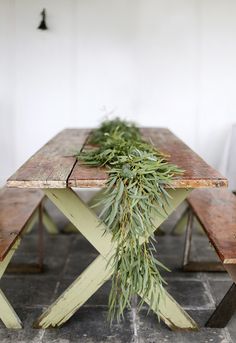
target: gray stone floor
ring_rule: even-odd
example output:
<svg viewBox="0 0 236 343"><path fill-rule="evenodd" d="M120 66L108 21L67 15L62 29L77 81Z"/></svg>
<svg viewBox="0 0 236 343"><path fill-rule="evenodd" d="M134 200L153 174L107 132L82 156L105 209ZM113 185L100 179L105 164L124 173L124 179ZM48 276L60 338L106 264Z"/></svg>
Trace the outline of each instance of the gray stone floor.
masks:
<svg viewBox="0 0 236 343"><path fill-rule="evenodd" d="M225 329L204 329L204 324L215 307L231 284L226 273L182 273L181 264L184 237L171 236L169 232L179 214L177 211L164 227L166 235L157 237L157 249L159 258L171 269L172 273L165 273L169 291L181 305L185 308L201 327L199 332L172 332L151 313L147 314L145 306L138 314L135 308L127 311L124 322L110 326L107 322L107 302L110 284L106 283L61 329L38 330L32 328L33 322L39 315L75 278L98 254L80 234L65 234L61 233L55 236L45 235L45 263L47 267L43 274L33 275L5 275L1 281L1 287L12 303L24 324L24 330L8 330L0 323L0 343L47 342L56 342L60 343L79 342L83 343L102 342L122 343L129 342L145 342L149 343L160 342L193 342L220 343L236 342L236 315ZM29 235L25 236L15 258L15 262L33 262L36 258L36 245L37 239L36 230ZM214 253L207 240L203 235L195 234L192 252L193 258L214 259ZM66 223L65 218L58 213L52 204L49 208L61 230Z"/></svg>

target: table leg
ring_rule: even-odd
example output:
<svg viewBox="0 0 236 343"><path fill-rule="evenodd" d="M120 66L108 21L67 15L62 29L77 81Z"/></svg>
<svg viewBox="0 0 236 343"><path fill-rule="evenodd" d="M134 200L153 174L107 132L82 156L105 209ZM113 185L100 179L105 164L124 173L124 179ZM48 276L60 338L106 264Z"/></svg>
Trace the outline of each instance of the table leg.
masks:
<svg viewBox="0 0 236 343"><path fill-rule="evenodd" d="M112 256L115 248L111 234L108 233L104 234L105 225L99 221L97 217L92 210L87 207L74 191L70 189L48 189L44 191L50 199L98 251L101 254L61 296L50 307L47 311L43 313L35 325L38 327L43 327L56 326L60 325L70 318L77 309L111 276L112 272L107 266L107 256ZM166 299L161 306L161 317L170 328L188 329L192 330L197 329L197 325L174 299L166 292ZM176 208L186 197L189 191L184 189L174 190L169 191L172 197L167 213L163 212L163 216L155 217L155 226L158 227ZM154 312L156 307L157 303L153 307ZM149 302L148 296L145 301ZM60 311L64 312L60 316ZM95 272L99 269L99 273Z"/></svg>
<svg viewBox="0 0 236 343"><path fill-rule="evenodd" d="M83 201L88 205L86 206L90 207L96 203L96 200L99 195L101 195L104 190L102 189L98 190L96 192L89 200L85 199ZM73 233L78 233L78 229L70 222L69 221L63 229L63 232L66 233L70 234ZM95 207L97 208L93 209L95 213L99 214L99 208ZM78 196L80 197L80 192L77 192Z"/></svg>
<svg viewBox="0 0 236 343"><path fill-rule="evenodd" d="M187 314L184 310L166 290L164 290L164 293L158 302L158 295L160 292L158 285L155 286L156 302L155 300L151 306L150 296L145 297L145 301L157 315L161 316L160 317L171 330L186 330L197 331L198 327L194 320ZM142 294L139 295L142 297Z"/></svg>
<svg viewBox="0 0 236 343"><path fill-rule="evenodd" d="M110 278L112 274L112 270L107 267L107 260L100 254L85 270L62 294L41 316L35 323L33 327L40 328L38 327L46 328L50 326L54 327L56 326L60 326L70 318L91 296Z"/></svg>

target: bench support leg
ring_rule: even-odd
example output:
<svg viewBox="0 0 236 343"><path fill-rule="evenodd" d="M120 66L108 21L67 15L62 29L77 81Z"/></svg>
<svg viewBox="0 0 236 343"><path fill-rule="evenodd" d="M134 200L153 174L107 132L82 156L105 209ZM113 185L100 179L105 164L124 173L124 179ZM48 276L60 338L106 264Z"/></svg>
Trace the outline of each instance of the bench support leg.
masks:
<svg viewBox="0 0 236 343"><path fill-rule="evenodd" d="M186 230L188 220L189 208L187 207L184 211L182 215L173 228L171 232L172 235L183 235ZM197 218L194 218L194 222L196 226L197 230L200 235L204 235L204 230L201 225Z"/></svg>
<svg viewBox="0 0 236 343"><path fill-rule="evenodd" d="M32 216L28 223L27 224L24 230L24 234L29 233L32 229L32 228L38 221L38 242L37 246L38 254L38 259L37 263L22 263L18 264L16 263L12 264L11 263L7 269L7 273L14 274L32 274L41 273L43 270L43 256L44 244L43 240L44 230L44 215L45 217L44 209L42 203L40 203L39 206Z"/></svg>
<svg viewBox="0 0 236 343"><path fill-rule="evenodd" d="M19 318L7 299L1 289L0 290L0 318L7 328L12 329L18 329L22 328L22 324ZM20 242L20 239L18 239L5 258L1 263L0 261L0 280L3 275Z"/></svg>
<svg viewBox="0 0 236 343"><path fill-rule="evenodd" d="M226 326L236 310L236 285L234 282L233 284L228 291L209 319L206 324L206 327L215 328L223 328Z"/></svg>
<svg viewBox="0 0 236 343"><path fill-rule="evenodd" d="M225 296L217 307L216 309L206 324L207 327L217 327L222 328L226 326L229 321L236 310L236 265L227 264L223 264L226 270L232 279L234 283L233 284L228 291Z"/></svg>
<svg viewBox="0 0 236 343"><path fill-rule="evenodd" d="M185 239L184 251L183 260L183 270L187 264L188 264L190 256L191 248L192 237L193 221L193 214L191 210L188 210L187 215L187 225Z"/></svg>
<svg viewBox="0 0 236 343"><path fill-rule="evenodd" d="M186 272L225 272L224 266L223 266L221 262L214 262L208 261L210 262L200 261L191 261L190 258L192 240L193 226L194 215L191 209L189 209L187 213L187 221L185 237L184 251L183 258L183 264L182 262L183 270Z"/></svg>
<svg viewBox="0 0 236 343"><path fill-rule="evenodd" d="M115 247L110 234L108 233L104 234L105 226L99 221L97 217L78 196L75 192L70 189L48 189L44 191L50 199L97 250L101 254L94 261L50 307L40 317L35 324L36 327L41 328L60 326L72 316L96 291L112 275L112 271L107 264L109 259L108 256L113 256ZM166 292L165 300L161 305L161 314L160 316L171 329L188 330L197 330L197 325L192 319L172 297ZM188 195L189 191L184 189L180 190L170 190L172 196L171 203L167 213L163 213L163 217L155 217L155 223L157 228ZM157 313L157 303L153 303L153 311ZM150 300L148 297L144 300L149 304ZM158 289L157 291L157 299L158 297Z"/></svg>

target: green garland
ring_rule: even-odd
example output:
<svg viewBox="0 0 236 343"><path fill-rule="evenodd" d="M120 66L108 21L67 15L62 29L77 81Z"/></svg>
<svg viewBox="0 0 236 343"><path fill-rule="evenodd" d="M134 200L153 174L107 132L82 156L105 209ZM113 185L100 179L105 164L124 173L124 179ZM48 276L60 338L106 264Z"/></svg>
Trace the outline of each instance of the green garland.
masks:
<svg viewBox="0 0 236 343"><path fill-rule="evenodd" d="M109 298L109 317L111 321L116 317L118 321L123 317L124 309L131 306L131 299L136 294L142 294L143 298L148 294L152 301L156 296L154 292L153 280L159 287L161 297L164 281L159 271L160 267L167 270L154 256L155 249L153 244L155 227L150 214L155 212L157 216L162 216L166 209L170 196L165 188L166 185L170 186L174 175L179 174L183 171L167 162L164 155L157 151L155 147L142 139L139 129L135 125L116 119L111 121L105 121L100 128L93 131L87 142L95 146L91 150L83 151L78 155L78 159L88 166L106 166L109 176L106 188L97 204L104 206L100 216L116 243L116 251L113 257L114 265L114 273L112 279L112 286ZM139 309L144 301L139 301ZM141 237L145 243L140 244Z"/></svg>

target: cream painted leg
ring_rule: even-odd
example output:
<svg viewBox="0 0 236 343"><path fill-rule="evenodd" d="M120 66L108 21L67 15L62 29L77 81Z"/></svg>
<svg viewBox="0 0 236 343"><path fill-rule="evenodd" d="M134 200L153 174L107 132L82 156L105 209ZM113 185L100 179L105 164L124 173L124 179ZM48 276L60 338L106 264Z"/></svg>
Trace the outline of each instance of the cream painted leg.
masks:
<svg viewBox="0 0 236 343"><path fill-rule="evenodd" d="M66 227L63 227L63 233L67 233L69 234L74 233L78 233L78 230L71 222L67 222L69 223L64 226Z"/></svg>
<svg viewBox="0 0 236 343"><path fill-rule="evenodd" d="M53 327L62 325L65 322L89 299L112 275L112 270L107 267L107 260L100 254L89 266L64 292L41 316L35 323L34 327L38 327L45 328L52 326Z"/></svg>
<svg viewBox="0 0 236 343"><path fill-rule="evenodd" d="M111 256L115 248L111 240L110 233L104 234L105 225L99 221L94 212L89 209L81 200L76 193L69 189L48 189L44 191L50 199L98 251L102 256L98 257L64 293L60 298L55 302L50 307L40 318L36 323L37 327L59 326L72 316L75 311L107 280L111 274L107 267L106 256ZM165 306L163 303L161 317L171 328L190 329L196 329L197 326L184 310L177 304L170 295L166 291L166 297ZM186 197L190 191L184 189L180 190L170 191L172 198L167 213L163 213L163 217L155 217L155 226L158 227L175 209ZM148 302L150 300L144 299ZM99 273L96 272L98 269Z"/></svg>
<svg viewBox="0 0 236 343"><path fill-rule="evenodd" d="M20 329L22 328L22 324L19 318L11 305L7 299L4 294L0 288L0 308L1 310L0 314L0 318L4 324L8 329Z"/></svg>
<svg viewBox="0 0 236 343"><path fill-rule="evenodd" d="M88 194L89 195L85 196L82 193L83 197L80 197L80 192L78 191L77 193L81 200L89 207L90 207L95 204L99 196L101 196L101 195L104 190L103 190L99 189L101 190L96 190L96 191L92 193L92 196ZM70 222L63 228L63 232L66 233L74 233L78 232L78 230L75 225ZM102 210L96 207L96 208L92 210L97 214ZM86 194L86 191L85 192Z"/></svg>
<svg viewBox="0 0 236 343"><path fill-rule="evenodd" d="M43 212L43 214L42 218L43 224L47 231L51 234L57 234L58 232L57 226L48 213L44 207ZM25 233L30 233L32 230L34 226L38 221L39 212L38 209L37 209L31 218L28 224L27 225L27 230L25 230Z"/></svg>
<svg viewBox="0 0 236 343"><path fill-rule="evenodd" d="M18 329L22 328L22 324L19 318L2 291L0 289L0 318L7 328L12 329ZM0 278L1 278L5 271L12 257L20 242L20 239L18 239L8 254L2 262L0 262Z"/></svg>
<svg viewBox="0 0 236 343"><path fill-rule="evenodd" d="M111 251L112 247L112 237L110 233L104 234L105 226L101 221L99 221L95 213L90 209L87 206L78 196L73 190L68 188L66 189L44 189L45 193L49 198L58 208L70 221L81 233L97 250L101 255L106 256Z"/></svg>
<svg viewBox="0 0 236 343"><path fill-rule="evenodd" d="M186 231L188 216L188 207L184 212L181 217L176 224L172 230L171 234L174 235L182 235ZM201 225L197 218L195 216L194 221L194 225L197 229L198 233L202 235L203 233L204 235L204 230Z"/></svg>
<svg viewBox="0 0 236 343"><path fill-rule="evenodd" d="M43 215L42 218L43 224L46 229L49 232L47 233L54 234L58 234L58 229L55 223L52 219L50 215L48 213L44 207L43 211Z"/></svg>
<svg viewBox="0 0 236 343"><path fill-rule="evenodd" d="M198 326L194 321L183 309L174 299L168 292L164 290L164 292L160 298L160 300L158 303L158 294L161 292L157 286L153 286L155 287L156 300L152 302L151 308L156 314L160 316L160 317L170 329L175 330L198 330ZM151 301L150 296L146 296L144 300L150 307ZM143 296L140 294L141 298Z"/></svg>

